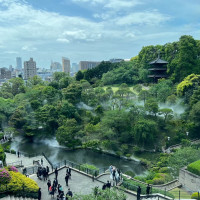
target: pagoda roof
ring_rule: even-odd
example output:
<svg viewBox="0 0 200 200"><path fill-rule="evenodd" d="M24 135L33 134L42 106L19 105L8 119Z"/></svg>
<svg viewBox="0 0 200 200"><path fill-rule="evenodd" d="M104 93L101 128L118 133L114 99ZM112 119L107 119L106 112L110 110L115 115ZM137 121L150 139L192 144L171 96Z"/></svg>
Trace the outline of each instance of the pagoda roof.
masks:
<svg viewBox="0 0 200 200"><path fill-rule="evenodd" d="M150 65L155 64L168 64L168 62L163 60L159 58L155 59L157 60L152 61L149 63Z"/></svg>

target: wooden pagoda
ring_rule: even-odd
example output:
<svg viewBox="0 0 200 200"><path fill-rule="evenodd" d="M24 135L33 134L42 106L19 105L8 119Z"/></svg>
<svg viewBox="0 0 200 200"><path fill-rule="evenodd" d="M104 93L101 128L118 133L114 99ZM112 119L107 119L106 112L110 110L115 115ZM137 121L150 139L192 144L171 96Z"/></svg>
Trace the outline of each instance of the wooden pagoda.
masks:
<svg viewBox="0 0 200 200"><path fill-rule="evenodd" d="M160 58L160 52L158 55L158 58L155 60L149 63L151 66L152 67L148 69L150 73L148 76L149 78L153 78L155 83L156 81L157 83L158 79L162 78L166 78L167 76L166 71L167 73L167 66L165 66L169 63L168 62L161 59Z"/></svg>

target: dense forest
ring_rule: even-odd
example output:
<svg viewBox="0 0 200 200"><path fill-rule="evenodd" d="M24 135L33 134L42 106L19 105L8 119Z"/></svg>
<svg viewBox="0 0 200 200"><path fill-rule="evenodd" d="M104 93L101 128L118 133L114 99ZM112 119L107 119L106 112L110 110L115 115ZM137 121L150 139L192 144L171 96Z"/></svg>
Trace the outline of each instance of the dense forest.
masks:
<svg viewBox="0 0 200 200"><path fill-rule="evenodd" d="M70 148L82 147L83 148L95 148L114 151L117 155L126 155L128 158L133 152L148 149L159 151L163 147L179 143L187 143L187 139L199 138L200 118L200 41L195 40L190 36L182 36L178 42L168 43L164 45L150 46L143 47L138 56L134 57L128 62L113 63L107 62L103 62L95 68L88 70L77 72L76 77L70 77L66 74L62 72L57 72L53 74L53 80L49 82L42 81L37 75L25 82L20 78L13 78L3 84L0 90L0 113L1 129L8 133L14 132L14 134L23 136L32 139L35 137L55 137L60 144ZM149 62L157 58L159 49L161 53L161 58L169 62L167 68L168 78L159 80L156 84L151 82L147 77L148 74Z"/></svg>

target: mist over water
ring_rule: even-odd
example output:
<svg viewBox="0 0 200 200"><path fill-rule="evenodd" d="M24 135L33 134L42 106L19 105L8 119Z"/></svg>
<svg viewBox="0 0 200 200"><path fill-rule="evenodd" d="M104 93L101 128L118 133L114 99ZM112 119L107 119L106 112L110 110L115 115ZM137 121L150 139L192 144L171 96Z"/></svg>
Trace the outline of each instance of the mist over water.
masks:
<svg viewBox="0 0 200 200"><path fill-rule="evenodd" d="M32 141L25 139L21 137L16 137L14 141L13 141L11 145L11 149L29 154L37 153L38 154L42 154L42 152L44 152L51 162L55 164L64 160L68 160L72 162L82 164L82 163L86 163L94 165L100 168L106 168L110 166L111 164L119 168L124 172L128 171L132 171L136 174L139 175L144 173L146 169L139 163L141 162L133 161L128 161L120 158L105 154L92 151L93 150L78 149L80 150L68 150L65 148L59 145L56 140L55 137L51 139L39 139L41 140L36 139Z"/></svg>

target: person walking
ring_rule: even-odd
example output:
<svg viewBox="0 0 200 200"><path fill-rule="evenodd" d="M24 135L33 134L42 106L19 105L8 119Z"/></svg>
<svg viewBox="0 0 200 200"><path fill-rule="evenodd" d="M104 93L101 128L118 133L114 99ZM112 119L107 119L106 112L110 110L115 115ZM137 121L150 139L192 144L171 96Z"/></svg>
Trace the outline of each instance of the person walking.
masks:
<svg viewBox="0 0 200 200"><path fill-rule="evenodd" d="M146 193L147 197L149 197L150 191L151 188L149 184L148 184L146 189Z"/></svg>
<svg viewBox="0 0 200 200"><path fill-rule="evenodd" d="M43 158L41 158L41 164L43 167Z"/></svg>
<svg viewBox="0 0 200 200"><path fill-rule="evenodd" d="M38 200L41 200L41 188L39 188L38 193Z"/></svg>
<svg viewBox="0 0 200 200"><path fill-rule="evenodd" d="M66 199L68 199L68 197L73 197L73 194L71 190L70 189L69 187L67 194L66 195Z"/></svg>
<svg viewBox="0 0 200 200"><path fill-rule="evenodd" d="M68 173L67 173L65 177L66 186L68 186L68 182L69 178L70 177Z"/></svg>
<svg viewBox="0 0 200 200"><path fill-rule="evenodd" d="M49 173L50 171L48 166L46 166L47 178L49 178Z"/></svg>
<svg viewBox="0 0 200 200"><path fill-rule="evenodd" d="M48 192L51 185L51 181L49 179L47 183L48 188Z"/></svg>
<svg viewBox="0 0 200 200"><path fill-rule="evenodd" d="M113 181L115 180L116 171L114 167L112 171Z"/></svg>
<svg viewBox="0 0 200 200"><path fill-rule="evenodd" d="M68 166L66 170L66 173L68 173L71 180L71 168Z"/></svg>
<svg viewBox="0 0 200 200"><path fill-rule="evenodd" d="M137 200L140 200L141 191L141 187L139 186L138 185L137 192Z"/></svg>
<svg viewBox="0 0 200 200"><path fill-rule="evenodd" d="M111 164L109 168L110 174L112 174L113 166Z"/></svg>
<svg viewBox="0 0 200 200"><path fill-rule="evenodd" d="M17 151L18 159L20 157L20 153L21 152Z"/></svg>
<svg viewBox="0 0 200 200"><path fill-rule="evenodd" d="M55 177L57 180L58 174L58 170L56 166L55 173Z"/></svg>

